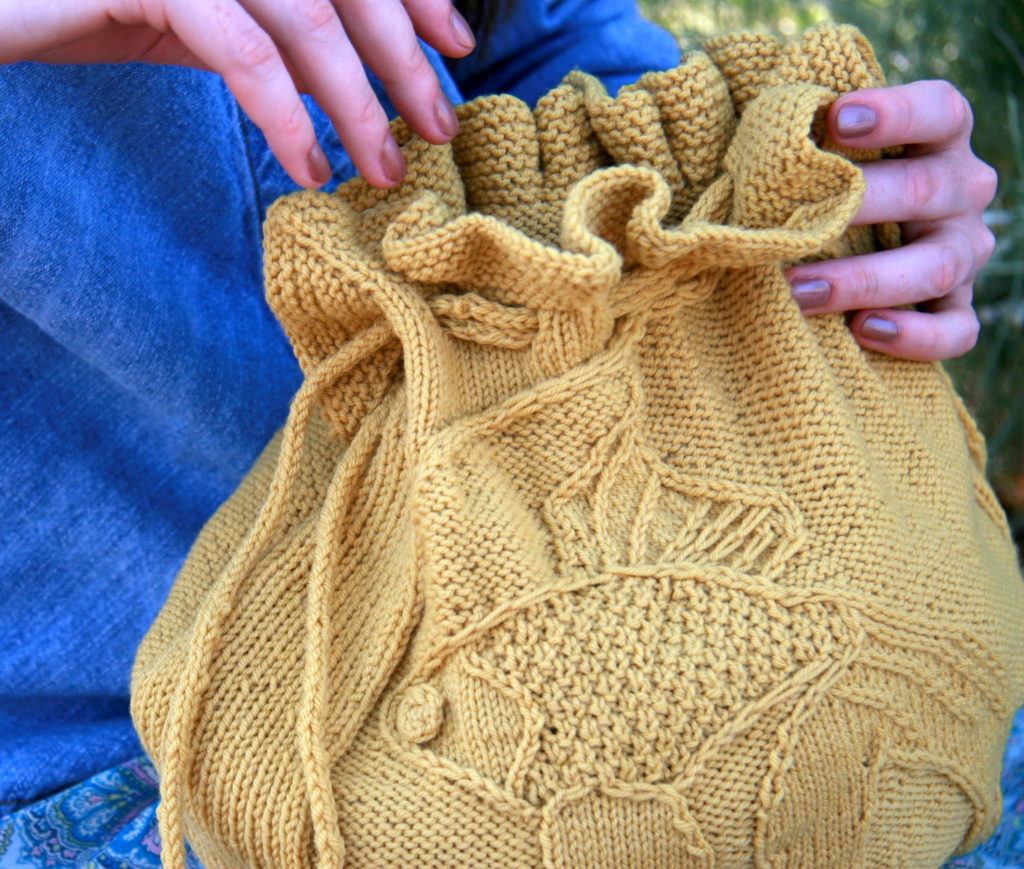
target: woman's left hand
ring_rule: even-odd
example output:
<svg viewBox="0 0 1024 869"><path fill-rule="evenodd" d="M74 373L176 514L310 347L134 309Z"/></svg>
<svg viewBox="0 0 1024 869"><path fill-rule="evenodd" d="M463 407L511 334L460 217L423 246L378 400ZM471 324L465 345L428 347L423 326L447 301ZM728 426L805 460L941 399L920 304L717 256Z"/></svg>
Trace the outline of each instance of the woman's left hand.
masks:
<svg viewBox="0 0 1024 869"><path fill-rule="evenodd" d="M861 165L868 187L854 224L901 223L904 246L893 250L796 266L787 272L797 302L808 315L845 311L854 312L849 325L861 346L909 360L941 360L961 355L974 347L980 326L972 304L973 282L994 251L995 237L982 221L982 213L996 195L997 173L973 154L969 141L974 120L969 103L957 89L945 81L920 81L912 84L852 92L838 99L829 111L829 131L835 142L857 148L880 148L905 144L903 156ZM918 310L898 309L912 303Z"/></svg>

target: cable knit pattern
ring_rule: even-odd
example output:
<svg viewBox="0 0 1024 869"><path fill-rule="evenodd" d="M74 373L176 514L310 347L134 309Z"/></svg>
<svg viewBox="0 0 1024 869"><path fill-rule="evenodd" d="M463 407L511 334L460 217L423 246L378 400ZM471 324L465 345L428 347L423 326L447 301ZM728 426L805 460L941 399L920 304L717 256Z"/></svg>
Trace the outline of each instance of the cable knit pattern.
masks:
<svg viewBox="0 0 1024 869"><path fill-rule="evenodd" d="M1004 519L983 476L984 446L939 366L891 359L859 348L839 315L803 318L781 273L795 261L874 250L873 230L848 227L865 188L852 156L824 140L824 110L841 91L882 83L870 50L855 29L823 27L788 45L764 36L729 35L610 98L596 80L575 72L531 109L510 96L489 96L459 108L463 130L449 147L428 146L396 123L410 169L401 187L381 192L356 179L331 195L307 191L278 201L267 220L265 261L269 297L307 374L285 428L201 535L135 663L133 716L162 778L161 822L167 866L182 866L184 835L208 868L251 866L729 869L733 867L931 867L985 839L1000 817L999 763L1013 711L1024 699L1023 586Z"/></svg>

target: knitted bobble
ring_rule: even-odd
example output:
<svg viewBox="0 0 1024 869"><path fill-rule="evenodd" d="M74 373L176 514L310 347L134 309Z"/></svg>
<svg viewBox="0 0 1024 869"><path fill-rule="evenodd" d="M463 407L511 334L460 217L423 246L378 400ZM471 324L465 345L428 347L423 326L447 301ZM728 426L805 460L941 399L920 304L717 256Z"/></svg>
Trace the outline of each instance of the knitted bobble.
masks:
<svg viewBox="0 0 1024 869"><path fill-rule="evenodd" d="M396 730L403 738L415 743L427 742L437 735L443 720L444 699L435 686L424 683L407 688L400 700L396 716Z"/></svg>

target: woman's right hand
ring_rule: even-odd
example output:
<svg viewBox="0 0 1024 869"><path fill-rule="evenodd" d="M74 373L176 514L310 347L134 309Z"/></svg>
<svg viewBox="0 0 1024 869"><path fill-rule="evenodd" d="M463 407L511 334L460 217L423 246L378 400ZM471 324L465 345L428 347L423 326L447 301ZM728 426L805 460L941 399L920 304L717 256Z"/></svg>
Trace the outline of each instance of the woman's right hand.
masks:
<svg viewBox="0 0 1024 869"><path fill-rule="evenodd" d="M290 176L302 186L318 187L330 180L330 169L299 93L309 93L331 119L355 166L372 186L391 187L405 174L401 153L389 130L388 120L363 71L364 61L382 81L394 105L413 131L431 143L447 143L458 131L457 119L416 39L417 35L444 55L458 58L471 52L475 43L469 28L449 0L91 0L48 0L44 3L0 0L0 62L93 63L148 62L201 68L220 74L246 113L262 129L270 147Z"/></svg>

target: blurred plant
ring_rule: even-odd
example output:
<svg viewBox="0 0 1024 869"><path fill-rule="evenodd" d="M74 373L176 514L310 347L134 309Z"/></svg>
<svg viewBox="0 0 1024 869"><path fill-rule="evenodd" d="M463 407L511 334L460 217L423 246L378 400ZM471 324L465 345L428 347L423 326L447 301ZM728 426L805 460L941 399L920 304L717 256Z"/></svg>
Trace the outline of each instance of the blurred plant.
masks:
<svg viewBox="0 0 1024 869"><path fill-rule="evenodd" d="M647 15L678 36L685 47L695 47L708 36L726 31L751 28L773 30L789 36L804 28L831 18L828 7L817 0L694 0L640 0L640 4Z"/></svg>
<svg viewBox="0 0 1024 869"><path fill-rule="evenodd" d="M973 103L976 121L973 143L977 153L1000 172L1000 190L985 219L999 237L996 252L976 286L976 305L983 327L977 349L947 366L987 438L990 458L989 475L1010 517L1020 551L1024 556L1024 85L1024 2L1017 0L899 0L723 0L639 0L648 15L678 35L684 47L694 47L709 35L735 29L770 29L788 36L807 26L829 19L856 24L873 44L891 83L928 78L945 78L956 84Z"/></svg>

